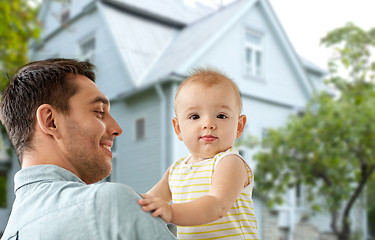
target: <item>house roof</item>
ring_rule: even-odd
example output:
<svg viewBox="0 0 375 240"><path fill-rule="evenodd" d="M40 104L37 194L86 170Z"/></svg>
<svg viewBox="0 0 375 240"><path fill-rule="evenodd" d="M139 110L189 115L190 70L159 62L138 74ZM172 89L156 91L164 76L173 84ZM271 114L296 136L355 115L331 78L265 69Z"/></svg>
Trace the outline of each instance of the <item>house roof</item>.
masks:
<svg viewBox="0 0 375 240"><path fill-rule="evenodd" d="M123 62L124 67L134 83L135 88L139 90L168 78L172 75L183 76L193 63L201 58L206 50L211 47L235 25L255 4L259 5L274 34L281 45L291 67L296 73L302 87L308 96L316 89L306 74L306 70L312 73L324 75L323 71L310 62L299 57L296 53L274 12L268 0L238 0L217 11L201 6L189 7L184 4L182 0L136 0L85 0L89 3L96 4L110 32L111 37L114 42Z"/></svg>
<svg viewBox="0 0 375 240"><path fill-rule="evenodd" d="M97 5L102 14L116 46L123 61L123 65L129 73L137 89L143 89L148 86L167 79L171 75L184 75L189 67L209 48L237 23L255 4L259 4L277 39L281 45L304 90L308 95L316 89L306 74L306 70L319 74L324 72L309 61L300 58L296 53L275 14L268 0L238 0L215 12L211 9L200 6L194 7L186 7L182 1L170 0L160 0L156 1L146 0L101 0L92 2L105 3Z"/></svg>
<svg viewBox="0 0 375 240"><path fill-rule="evenodd" d="M106 25L111 33L110 37L111 37L122 60L124 68L126 69L135 85L138 83L142 75L147 70L154 60L167 46L173 37L177 30L174 26L166 26L162 24L150 24L150 20L129 14L124 14L121 9L105 6L99 7L99 11L101 11L105 19Z"/></svg>
<svg viewBox="0 0 375 240"><path fill-rule="evenodd" d="M182 75L186 74L186 69L195 61L201 57L205 50L212 46L222 36L255 4L259 4L272 29L285 52L304 89L309 95L314 89L314 85L306 75L306 70L311 73L323 76L326 72L309 61L298 56L278 20L268 0L238 0L215 12L210 8L201 6L189 7L183 4L183 0L104 0L86 0L87 5L101 3L96 5L103 14L104 18L124 65L137 88L142 88L164 79L173 74ZM40 17L45 16L45 11L41 11ZM48 8L48 0L47 4L43 4L44 9ZM86 13L84 8L82 14Z"/></svg>
<svg viewBox="0 0 375 240"><path fill-rule="evenodd" d="M326 75L328 73L327 70L326 70L319 66L307 59L301 56L300 57L302 63L307 70L311 72L315 73L319 75Z"/></svg>
<svg viewBox="0 0 375 240"><path fill-rule="evenodd" d="M191 23L213 11L213 9L200 4L193 7L188 7L184 4L183 0L160 0L156 1L152 0L101 0L105 3L126 11L131 11L138 14L142 15L145 17L151 17L157 20L163 21L166 23L174 24L177 26L183 27L185 25Z"/></svg>
<svg viewBox="0 0 375 240"><path fill-rule="evenodd" d="M217 39L217 35L225 31L229 27L231 26L235 19L242 15L241 13L248 9L256 0L240 0L227 6L218 11L203 18L181 30L166 50L160 57L159 59L156 59L153 65L145 76L142 81L142 85L149 85L156 81L158 81L177 71L180 74L184 74L184 66L188 64L198 54L201 52L199 50L210 44Z"/></svg>
<svg viewBox="0 0 375 240"><path fill-rule="evenodd" d="M269 21L270 21L276 36L285 50L287 57L291 63L291 65L300 80L300 84L308 96L315 90L315 86L307 76L304 68L306 67L322 74L324 73L315 66L306 61L302 60L296 53L274 12L268 0L238 0L224 8L197 21L181 30L170 45L159 58L155 60L153 65L145 76L141 81L141 86L147 86L168 78L169 75L174 74L183 75L191 64L202 56L206 49L213 45L221 37L245 14L257 3L259 3Z"/></svg>
<svg viewBox="0 0 375 240"><path fill-rule="evenodd" d="M103 4L99 4L99 11L103 12L104 19L108 28L111 32L111 36L121 57L123 60L123 64L129 73L135 86L139 87L141 81L144 75L153 64L165 50L174 39L176 34L190 22L200 18L213 10L206 7L199 6L191 7L185 6L182 1L170 0L160 0L156 1L144 0L135 1L125 0L102 0Z"/></svg>

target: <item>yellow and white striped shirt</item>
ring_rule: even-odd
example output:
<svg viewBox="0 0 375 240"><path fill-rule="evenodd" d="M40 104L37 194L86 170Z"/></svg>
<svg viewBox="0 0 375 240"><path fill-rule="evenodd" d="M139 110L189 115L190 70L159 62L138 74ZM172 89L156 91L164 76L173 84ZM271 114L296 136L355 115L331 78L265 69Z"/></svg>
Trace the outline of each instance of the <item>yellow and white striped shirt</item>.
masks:
<svg viewBox="0 0 375 240"><path fill-rule="evenodd" d="M254 183L254 178L251 170L244 160L248 173L250 184L243 188L229 212L223 217L213 222L207 224L196 226L177 226L177 235L178 239L257 239L257 223L254 212L252 198L252 191ZM204 160L198 163L192 164L186 164L190 157L189 155L174 162L170 169L169 180L169 184L172 195L173 203L178 203L189 202L207 194L210 190L212 177L215 168L220 161L226 156L234 154L242 158L236 149L231 148L224 152L219 153L212 158Z"/></svg>

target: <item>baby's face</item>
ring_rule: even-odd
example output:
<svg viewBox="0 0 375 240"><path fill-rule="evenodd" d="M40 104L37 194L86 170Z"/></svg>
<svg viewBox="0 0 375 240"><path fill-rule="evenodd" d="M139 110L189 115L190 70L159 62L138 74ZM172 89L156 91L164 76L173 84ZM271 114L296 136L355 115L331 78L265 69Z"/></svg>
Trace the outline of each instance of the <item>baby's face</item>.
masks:
<svg viewBox="0 0 375 240"><path fill-rule="evenodd" d="M221 83L208 87L197 84L189 84L183 87L178 95L175 103L175 107L177 118L173 119L174 128L180 140L182 140L187 147L189 151L193 156L205 158L210 158L220 152L229 149L234 143L235 139L241 135L243 128L241 124L245 124L246 120L246 116L240 116L240 108L234 91L230 85L225 83ZM245 118L245 122L242 122L243 118Z"/></svg>

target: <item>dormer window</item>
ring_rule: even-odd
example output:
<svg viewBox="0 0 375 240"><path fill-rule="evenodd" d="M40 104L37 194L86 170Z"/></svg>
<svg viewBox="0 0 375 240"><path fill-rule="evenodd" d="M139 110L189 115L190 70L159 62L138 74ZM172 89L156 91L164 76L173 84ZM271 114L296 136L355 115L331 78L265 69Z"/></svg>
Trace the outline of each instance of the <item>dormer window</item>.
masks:
<svg viewBox="0 0 375 240"><path fill-rule="evenodd" d="M87 38L81 42L80 47L81 54L81 58L83 61L87 61L93 63L94 59L95 47L96 44L95 37L94 36Z"/></svg>
<svg viewBox="0 0 375 240"><path fill-rule="evenodd" d="M61 13L60 17L60 21L61 25L67 25L70 19L70 10L68 9L66 10L65 11Z"/></svg>
<svg viewBox="0 0 375 240"><path fill-rule="evenodd" d="M250 30L246 30L245 33L245 74L249 76L262 77L263 77L263 71L264 66L263 55L263 35Z"/></svg>
<svg viewBox="0 0 375 240"><path fill-rule="evenodd" d="M70 15L70 8L71 4L70 0L66 0L68 1L64 1L61 6L62 7L60 13L60 24L64 26L67 26L69 22L71 16Z"/></svg>

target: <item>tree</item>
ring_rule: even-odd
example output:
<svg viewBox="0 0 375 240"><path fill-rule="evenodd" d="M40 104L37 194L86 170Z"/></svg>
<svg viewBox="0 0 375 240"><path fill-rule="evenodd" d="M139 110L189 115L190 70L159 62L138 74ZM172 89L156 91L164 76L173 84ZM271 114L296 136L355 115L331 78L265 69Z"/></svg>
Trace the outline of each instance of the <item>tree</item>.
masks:
<svg viewBox="0 0 375 240"><path fill-rule="evenodd" d="M374 203L375 195L375 174L373 174L367 185L367 199L368 211L369 231L373 238L375 238L375 201Z"/></svg>
<svg viewBox="0 0 375 240"><path fill-rule="evenodd" d="M286 190L301 183L307 192L307 199L311 204L313 210L324 210L329 212L331 217L331 227L335 235L341 240L350 239L351 232L349 215L355 203L359 198L375 169L375 87L374 83L375 67L371 53L375 46L375 28L366 32L353 24L349 23L343 27L331 31L322 39L321 44L334 49L334 53L329 63L329 77L327 81L335 94L324 91L318 94L307 104L303 116L291 115L286 125L277 129L270 129L267 136L262 140L262 149L253 157L257 164L255 180L257 192L267 197L270 203L282 203Z"/></svg>
<svg viewBox="0 0 375 240"><path fill-rule="evenodd" d="M34 0L13 0L11 1L0 1L0 82L0 96L9 80L7 76L12 76L20 66L28 62L27 55L28 42L32 39L37 39L39 35L39 24L37 20L38 1ZM0 207L6 207L6 180L5 176L0 176ZM5 133L4 127L0 123L0 133L4 135ZM2 142L0 137L0 150L4 151Z"/></svg>
<svg viewBox="0 0 375 240"><path fill-rule="evenodd" d="M0 73L0 91L2 92L8 81L7 75L13 75L19 67L28 62L27 54L28 42L32 39L37 39L39 35L39 24L37 20L38 0L13 0L11 1L0 1Z"/></svg>

